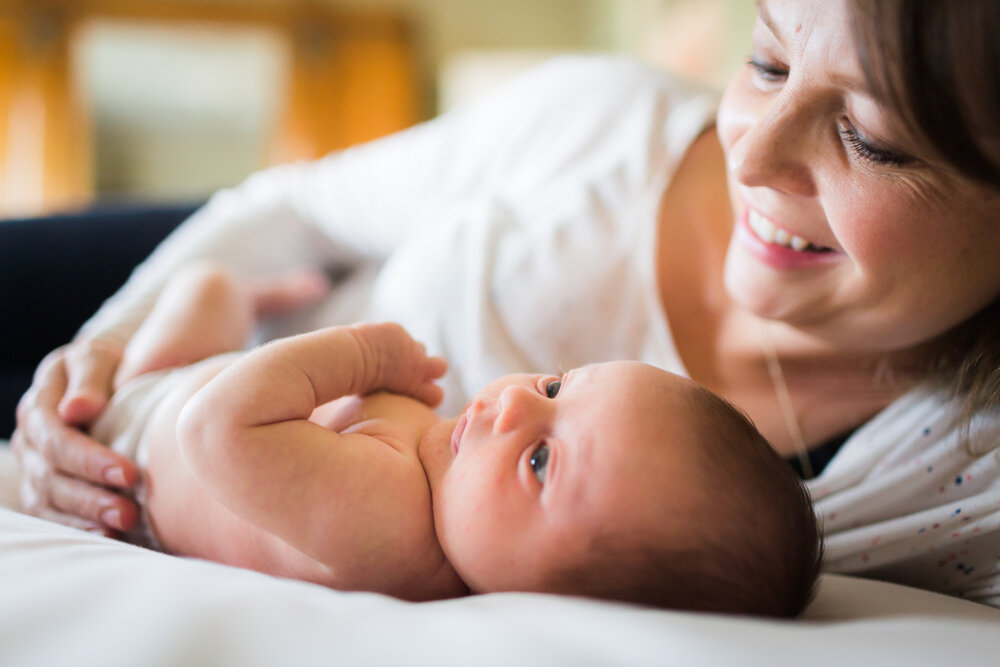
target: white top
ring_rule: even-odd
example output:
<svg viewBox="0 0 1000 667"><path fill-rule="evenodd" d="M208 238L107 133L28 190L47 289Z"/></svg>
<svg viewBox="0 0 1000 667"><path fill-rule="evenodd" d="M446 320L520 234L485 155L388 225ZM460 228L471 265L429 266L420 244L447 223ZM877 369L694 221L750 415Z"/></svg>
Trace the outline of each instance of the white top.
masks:
<svg viewBox="0 0 1000 667"><path fill-rule="evenodd" d="M964 426L955 422L947 401L934 393L917 389L899 399L854 433L818 478L807 483L825 531L827 571L860 574L952 594L1000 607L1000 448L1000 416L978 419L966 433Z"/></svg>
<svg viewBox="0 0 1000 667"><path fill-rule="evenodd" d="M609 359L638 359L685 375L656 292L654 257L658 204L675 168L694 138L713 121L718 96L631 61L602 57L563 57L537 68L473 104L402 133L313 162L269 169L214 197L154 254L84 328L126 339L145 315L161 285L177 266L196 257L213 257L258 274L304 265L338 267L353 272L323 305L271 327L270 336L362 319L397 321L449 363L442 414L456 414L472 393L496 377L513 372L551 372ZM1000 507L997 452L970 457L945 423L945 401L913 391L858 430L811 488L825 525L830 569L863 573L999 603Z"/></svg>
<svg viewBox="0 0 1000 667"><path fill-rule="evenodd" d="M655 290L654 255L658 203L676 166L695 137L713 122L718 96L685 84L655 69L608 57L564 57L545 64L468 107L402 133L313 162L269 169L216 196L138 269L124 289L85 326L129 336L148 309L157 290L176 267L194 257L212 256L259 273L297 265L361 267L357 274L323 306L271 332L288 333L362 319L396 321L450 363L443 414L457 414L472 392L499 376L513 372L552 372L606 359L638 359L683 373Z"/></svg>

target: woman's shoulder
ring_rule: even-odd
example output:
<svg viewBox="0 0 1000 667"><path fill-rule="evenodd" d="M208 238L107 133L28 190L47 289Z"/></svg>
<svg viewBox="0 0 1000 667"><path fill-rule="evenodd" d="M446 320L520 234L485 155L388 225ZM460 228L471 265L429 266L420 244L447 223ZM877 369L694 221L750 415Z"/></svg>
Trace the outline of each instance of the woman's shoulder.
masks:
<svg viewBox="0 0 1000 667"><path fill-rule="evenodd" d="M862 425L852 433L824 473L828 477L838 477L854 468L894 468L902 462L922 461L931 455L941 458L968 461L993 453L1000 442L1000 414L989 412L978 414L970 421L962 419L957 401L946 392L929 385L920 385L909 390Z"/></svg>
<svg viewBox="0 0 1000 667"><path fill-rule="evenodd" d="M576 114L586 115L589 110L601 115L612 111L627 114L634 104L642 107L644 101L654 101L667 111L692 102L706 105L713 114L718 101L718 91L691 81L685 80L666 70L626 56L598 54L569 54L554 57L531 68L511 80L510 93L524 100L538 100L557 105L560 99L572 103Z"/></svg>
<svg viewBox="0 0 1000 667"><path fill-rule="evenodd" d="M995 604L997 541L1000 524L1000 414L982 413L969 422L961 419L953 397L927 386L910 390L856 431L848 440L820 476L807 483L825 531L825 566L832 572L871 573L875 576Z"/></svg>
<svg viewBox="0 0 1000 667"><path fill-rule="evenodd" d="M639 84L657 86L691 94L716 94L712 89L681 77L661 67L628 56L611 54L568 53L550 58L527 70L523 76L527 78L535 78L548 82L557 79L568 86L592 83L597 79L622 87Z"/></svg>
<svg viewBox="0 0 1000 667"><path fill-rule="evenodd" d="M686 82L661 69L626 57L599 55L561 55L533 67L446 117L452 131L467 128L476 146L490 140L488 173L494 186L515 201L524 201L523 195L563 184L579 191L580 182L599 182L602 189L621 177L629 179L628 190L649 185L651 174L668 173L670 164L683 154L695 137L714 121L718 102L717 93L705 87Z"/></svg>

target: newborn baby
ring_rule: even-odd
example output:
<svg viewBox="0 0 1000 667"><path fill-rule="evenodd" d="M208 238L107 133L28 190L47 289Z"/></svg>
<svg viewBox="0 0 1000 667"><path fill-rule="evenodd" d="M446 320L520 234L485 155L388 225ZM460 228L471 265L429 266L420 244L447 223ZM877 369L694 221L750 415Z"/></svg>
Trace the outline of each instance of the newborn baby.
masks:
<svg viewBox="0 0 1000 667"><path fill-rule="evenodd" d="M434 381L445 372L445 360L429 356L398 324L370 324L331 328L276 341L250 352L215 356L180 369L144 372L161 364L155 351L169 347L177 364L183 357L216 352L213 341L234 341L247 333L247 290L219 268L200 268L180 275L168 286L123 361L123 384L92 433L118 450L131 452L144 471L145 536L154 546L174 554L204 558L346 590L377 591L413 601L500 591L532 591L591 596L682 609L781 616L798 615L810 598L818 572L821 547L809 498L791 471L746 418L725 401L689 380L636 361L593 364L558 375L522 374L504 377L483 388L455 418L442 419L431 409L442 397Z"/></svg>

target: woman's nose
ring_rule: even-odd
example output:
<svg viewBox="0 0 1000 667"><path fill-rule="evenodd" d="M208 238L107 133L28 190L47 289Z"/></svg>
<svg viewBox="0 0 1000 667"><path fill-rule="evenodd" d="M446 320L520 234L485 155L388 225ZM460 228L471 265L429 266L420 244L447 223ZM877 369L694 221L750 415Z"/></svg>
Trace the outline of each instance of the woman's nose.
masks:
<svg viewBox="0 0 1000 667"><path fill-rule="evenodd" d="M509 432L526 423L538 410L538 403L544 399L535 391L528 387L513 385L502 390L497 401L497 415L493 425L493 433L502 434Z"/></svg>
<svg viewBox="0 0 1000 667"><path fill-rule="evenodd" d="M728 168L738 182L747 187L768 187L791 195L811 196L816 193L811 171L810 158L814 154L815 142L810 140L806 122L792 104L777 99L771 101L761 108L746 111L740 118L729 120L742 126L742 130L730 146L727 156Z"/></svg>

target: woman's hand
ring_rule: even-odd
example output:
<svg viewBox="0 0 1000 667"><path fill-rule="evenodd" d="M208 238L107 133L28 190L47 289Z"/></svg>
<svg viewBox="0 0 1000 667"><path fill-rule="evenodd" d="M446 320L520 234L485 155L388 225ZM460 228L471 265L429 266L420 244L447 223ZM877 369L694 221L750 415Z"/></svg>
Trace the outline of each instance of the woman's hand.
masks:
<svg viewBox="0 0 1000 667"><path fill-rule="evenodd" d="M442 357L427 357L425 346L413 339L401 325L391 323L357 325L352 328L362 345L366 368L366 374L372 391L381 389L410 396L432 407L437 406L443 398L443 389L433 382L443 376L447 369L447 363Z"/></svg>
<svg viewBox="0 0 1000 667"><path fill-rule="evenodd" d="M80 429L90 425L105 408L114 390L116 374L119 382L151 370L195 362L204 356L238 348L246 333L239 333L237 342L231 344L209 340L194 311L191 323L178 318L176 311L158 319L156 314L162 307L163 294L155 309L129 344L127 356L121 344L103 339L80 340L53 351L38 367L32 386L18 404L17 427L11 441L22 468L21 502L27 512L79 528L107 534L132 528L139 513L135 503L115 491L131 489L139 477L134 463L85 435ZM314 303L329 292L329 282L321 272L305 269L247 282L238 286L251 319L282 315ZM194 298L180 294L179 300ZM203 349L206 344L216 347Z"/></svg>
<svg viewBox="0 0 1000 667"><path fill-rule="evenodd" d="M73 342L49 354L39 366L32 385L19 403L17 411L17 427L10 441L21 466L21 501L25 510L38 516L75 527L108 535L132 528L138 515L135 503L115 491L131 488L139 477L132 462L91 439L80 430L91 423L106 406L111 394L113 377L122 356L122 346L102 339Z"/></svg>

